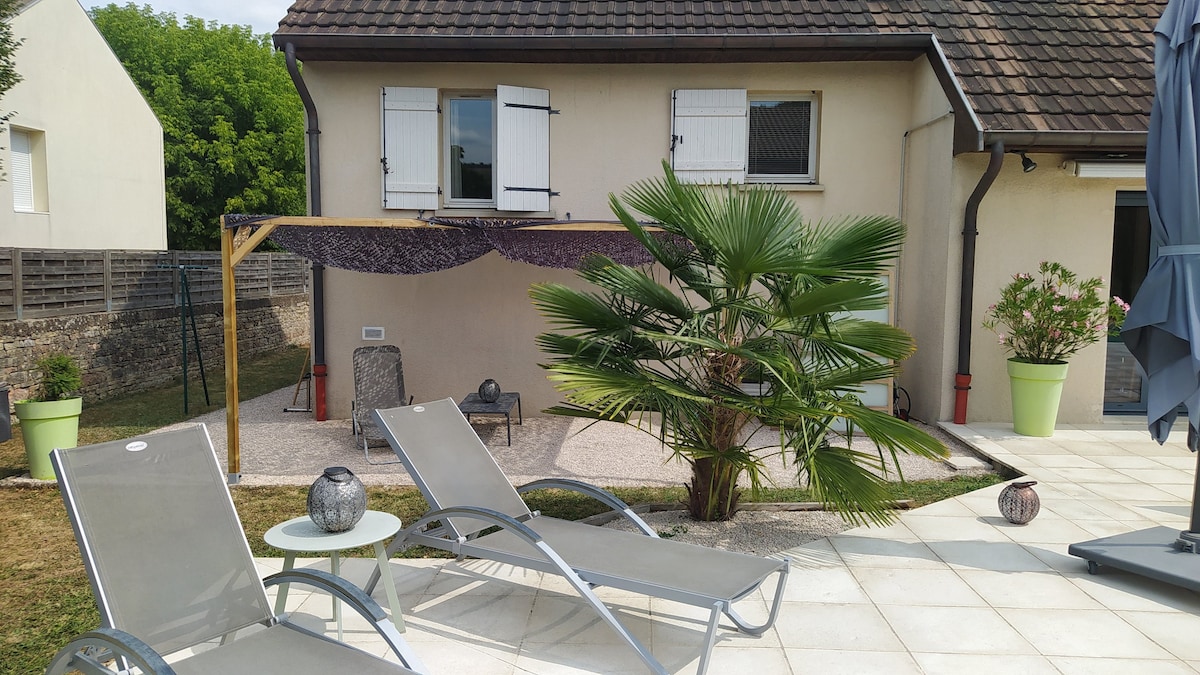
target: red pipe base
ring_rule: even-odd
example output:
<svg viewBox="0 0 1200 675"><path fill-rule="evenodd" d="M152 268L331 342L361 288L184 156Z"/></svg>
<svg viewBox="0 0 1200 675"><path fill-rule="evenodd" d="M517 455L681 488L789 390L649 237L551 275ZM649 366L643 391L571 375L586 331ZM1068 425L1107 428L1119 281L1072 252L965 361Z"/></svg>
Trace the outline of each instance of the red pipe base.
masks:
<svg viewBox="0 0 1200 675"><path fill-rule="evenodd" d="M965 424L967 411L968 395L972 378L970 374L957 373L955 376L955 401L953 421L956 424Z"/></svg>
<svg viewBox="0 0 1200 675"><path fill-rule="evenodd" d="M315 397L314 403L315 419L318 421L327 421L326 392L326 384L327 366L324 364L314 364L312 373L314 381Z"/></svg>

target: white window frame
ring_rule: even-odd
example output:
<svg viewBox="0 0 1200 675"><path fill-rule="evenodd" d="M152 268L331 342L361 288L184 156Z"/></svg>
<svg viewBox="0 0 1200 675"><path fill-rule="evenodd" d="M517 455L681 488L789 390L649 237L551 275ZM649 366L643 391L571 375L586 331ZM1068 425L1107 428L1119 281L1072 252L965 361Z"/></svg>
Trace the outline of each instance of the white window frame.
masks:
<svg viewBox="0 0 1200 675"><path fill-rule="evenodd" d="M444 90L441 94L443 116L441 148L441 157L443 165L443 206L447 208L496 208L496 198L499 187L497 177L498 172L497 103L496 90L483 91ZM455 100L489 100L491 104L492 156L492 199L469 199L452 197L452 163L450 159L451 143L451 103Z"/></svg>
<svg viewBox="0 0 1200 675"><path fill-rule="evenodd" d="M745 145L746 153L746 183L795 184L815 184L817 179L819 104L818 96L812 92L805 94L749 94L747 102L747 116ZM810 103L809 147L808 172L803 174L759 174L749 173L749 155L751 130L750 109L754 102L786 102L789 101L806 101Z"/></svg>
<svg viewBox="0 0 1200 675"><path fill-rule="evenodd" d="M38 130L9 126L9 179L12 191L13 211L19 213L43 213L47 211L44 133Z"/></svg>

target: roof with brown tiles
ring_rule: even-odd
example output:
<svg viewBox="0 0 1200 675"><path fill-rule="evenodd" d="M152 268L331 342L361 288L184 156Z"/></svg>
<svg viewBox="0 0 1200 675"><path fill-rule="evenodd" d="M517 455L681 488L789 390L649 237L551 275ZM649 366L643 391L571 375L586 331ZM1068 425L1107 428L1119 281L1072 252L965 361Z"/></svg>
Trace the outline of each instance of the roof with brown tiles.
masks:
<svg viewBox="0 0 1200 675"><path fill-rule="evenodd" d="M327 50L359 44L367 37L375 48L450 37L459 46L503 37L527 45L538 39L621 38L607 43L624 50L639 40L711 37L849 36L934 34L942 45L949 67L985 132L1146 132L1153 93L1153 28L1167 0L1063 0L1046 2L970 0L710 0L706 1L612 0L577 1L505 0L297 0L280 24L275 43L319 39Z"/></svg>

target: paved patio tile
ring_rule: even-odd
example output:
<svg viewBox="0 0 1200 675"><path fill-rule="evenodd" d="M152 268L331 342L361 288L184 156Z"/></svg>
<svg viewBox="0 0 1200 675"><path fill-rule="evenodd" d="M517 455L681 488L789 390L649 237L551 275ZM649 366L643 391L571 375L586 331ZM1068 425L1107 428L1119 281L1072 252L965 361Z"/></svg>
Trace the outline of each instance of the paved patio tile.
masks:
<svg viewBox="0 0 1200 675"><path fill-rule="evenodd" d="M905 519L906 525L925 542L946 541L977 541L1006 542L1010 540L982 516L959 517L949 516L929 516L914 514Z"/></svg>
<svg viewBox="0 0 1200 675"><path fill-rule="evenodd" d="M788 648L802 648L831 650L896 652L905 649L879 608L869 604L785 603L776 624L776 629L783 644Z"/></svg>
<svg viewBox="0 0 1200 675"><path fill-rule="evenodd" d="M862 568L854 570L854 575L859 581L864 592L877 604L905 604L917 606L986 606L985 601L953 571L941 569L899 569Z"/></svg>
<svg viewBox="0 0 1200 675"><path fill-rule="evenodd" d="M803 570L792 569L785 590L784 600L791 602L804 602L850 604L859 604L871 602L859 583L857 577L845 566L827 568Z"/></svg>
<svg viewBox="0 0 1200 675"><path fill-rule="evenodd" d="M920 542L902 542L871 538L849 533L843 533L831 539L834 549L840 554L846 565L852 568L859 567L912 568L947 568L946 564L925 544Z"/></svg>
<svg viewBox="0 0 1200 675"><path fill-rule="evenodd" d="M958 570L960 577L993 608L1043 608L1072 609L1102 609L1102 604L1056 572L1033 572L1005 573L988 570Z"/></svg>
<svg viewBox="0 0 1200 675"><path fill-rule="evenodd" d="M1121 618L1177 657L1186 660L1200 660L1200 616L1188 613L1166 612L1122 612Z"/></svg>
<svg viewBox="0 0 1200 675"><path fill-rule="evenodd" d="M824 675L862 675L868 673L886 673L890 675L920 675L924 672L907 652L874 652L788 648L784 651L794 673L820 673Z"/></svg>
<svg viewBox="0 0 1200 675"><path fill-rule="evenodd" d="M1019 544L1009 541L998 542L980 541L940 541L928 543L929 547L953 569L978 569L1004 572L1047 571L1051 569L1048 565L1028 552Z"/></svg>
<svg viewBox="0 0 1200 675"><path fill-rule="evenodd" d="M1024 675L1060 675L1058 671L1047 658L1037 655L953 654L939 653L913 653L913 657L921 668L924 675L962 675L968 673L972 675L1009 675L1013 673Z"/></svg>
<svg viewBox="0 0 1200 675"><path fill-rule="evenodd" d="M1044 655L1149 659L1169 658L1171 654L1119 617L1106 610L999 608L998 612L1018 631Z"/></svg>
<svg viewBox="0 0 1200 675"><path fill-rule="evenodd" d="M1065 467L1082 468L1102 468L1108 465L1101 461L1104 457L1089 458L1071 454L1063 455L1032 455L1028 457L1028 461L1039 466L1052 469ZM1138 468L1156 468L1152 465ZM1151 464L1153 460L1144 460Z"/></svg>
<svg viewBox="0 0 1200 675"><path fill-rule="evenodd" d="M1005 621L996 610L989 607L919 607L907 605L882 605L880 610L905 646L912 652L966 653L1000 655L1017 654L1037 654L1035 648Z"/></svg>
<svg viewBox="0 0 1200 675"><path fill-rule="evenodd" d="M1179 661L1132 659L1061 657L1049 657L1050 662L1064 675L1130 675L1134 674L1161 675L1195 675L1194 671Z"/></svg>

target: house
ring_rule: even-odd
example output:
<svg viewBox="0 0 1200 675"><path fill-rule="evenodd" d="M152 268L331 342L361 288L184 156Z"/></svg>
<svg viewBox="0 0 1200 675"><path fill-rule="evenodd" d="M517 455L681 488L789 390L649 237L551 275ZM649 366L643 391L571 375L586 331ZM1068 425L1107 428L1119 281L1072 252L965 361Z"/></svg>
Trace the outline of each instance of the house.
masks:
<svg viewBox="0 0 1200 675"><path fill-rule="evenodd" d="M1040 259L1056 259L1083 276L1110 276L1115 293L1131 298L1149 257L1143 156L1153 89L1152 30L1166 0L835 2L662 2L658 1L534 2L298 0L281 22L273 43L304 67L295 80L310 104L310 176L320 188L311 195L315 215L379 218L448 217L609 221L608 195L639 179L660 175L663 158L688 180L776 184L814 221L849 214L888 214L906 221L910 234L895 276L896 323L914 335L919 349L899 377L918 419L1010 420L1005 354L982 326L983 312L1014 273L1035 270ZM373 327L403 349L408 390L420 399L465 395L487 376L522 394L528 411L559 400L539 370L533 338L544 326L527 301L526 288L536 280L574 283L571 274L506 261L493 252L461 267L411 277L324 270L323 332L330 414L348 416L352 391L350 355ZM1106 409L1136 408L1138 378L1116 346L1099 344L1073 358L1059 421L1097 422Z"/></svg>
<svg viewBox="0 0 1200 675"><path fill-rule="evenodd" d="M167 248L162 128L153 112L77 0L31 0L24 3L10 23L16 38L23 41L15 54L16 69L23 79L0 99L0 108L12 115L0 139L5 177L0 184L0 247L95 249L163 249Z"/></svg>

